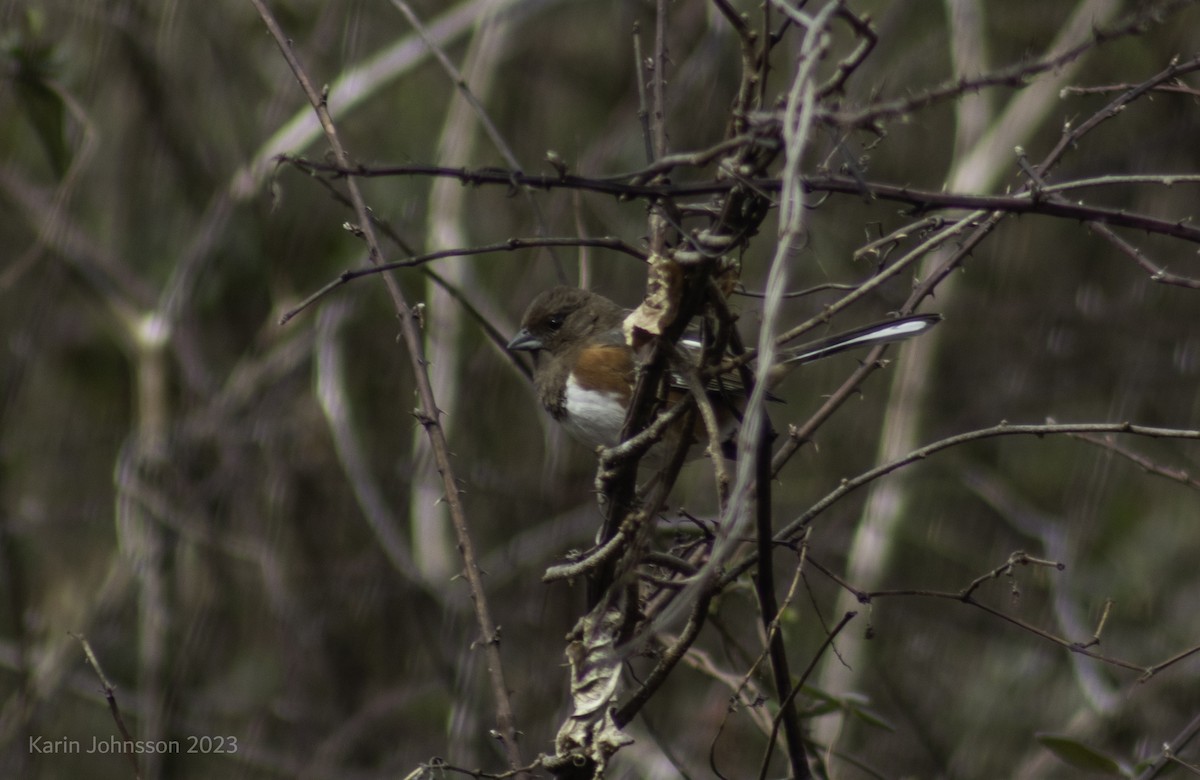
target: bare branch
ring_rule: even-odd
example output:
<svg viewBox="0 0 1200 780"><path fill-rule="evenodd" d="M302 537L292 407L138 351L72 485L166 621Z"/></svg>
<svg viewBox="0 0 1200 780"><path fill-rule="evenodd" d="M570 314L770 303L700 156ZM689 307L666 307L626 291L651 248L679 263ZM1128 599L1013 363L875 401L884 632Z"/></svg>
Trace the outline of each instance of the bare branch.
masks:
<svg viewBox="0 0 1200 780"><path fill-rule="evenodd" d="M776 534L776 541L783 544L795 539L812 520L848 493L886 474L922 460L939 451L982 439L1004 436L1027 435L1040 437L1058 434L1087 434L1108 433L1188 440L1200 440L1200 430L1162 428L1125 423L1096 423L1062 424L1052 422L1038 425L1013 425L1003 422L995 426L951 436L920 448L897 460L881 465L843 483Z"/></svg>
<svg viewBox="0 0 1200 780"><path fill-rule="evenodd" d="M408 305L398 284L391 276L383 276L398 315L416 381L421 405L418 417L426 431L444 487L446 500L465 565L464 569L482 638L496 709L497 724L509 765L515 770L522 766L514 716L499 651L499 634L491 616L467 523L459 489L429 378L416 316ZM325 96L314 88L305 70L292 50L290 42L263 0L251 0L267 27L317 115L339 165L347 168L350 158L341 142L326 103ZM353 178L346 182L358 221L357 226L368 246L368 259L374 264L383 262L383 256L375 235L369 211Z"/></svg>

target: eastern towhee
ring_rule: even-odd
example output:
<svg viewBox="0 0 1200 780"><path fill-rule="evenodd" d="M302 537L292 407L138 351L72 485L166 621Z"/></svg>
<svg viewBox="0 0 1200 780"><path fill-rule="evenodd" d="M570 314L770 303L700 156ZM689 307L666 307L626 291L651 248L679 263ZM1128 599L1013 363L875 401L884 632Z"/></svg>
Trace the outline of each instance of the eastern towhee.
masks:
<svg viewBox="0 0 1200 780"><path fill-rule="evenodd" d="M634 351L626 342L622 325L629 312L601 295L576 288L561 286L546 290L534 298L523 316L520 330L507 346L509 350L533 352L535 364L534 385L544 408L576 438L590 446L618 444L636 379ZM923 314L882 321L783 352L779 365L800 365L850 349L904 340L925 332L942 318L936 314ZM723 417L721 446L731 456L741 403L746 400L738 382L722 380L711 392L714 409ZM681 382L678 389L680 397L687 392Z"/></svg>

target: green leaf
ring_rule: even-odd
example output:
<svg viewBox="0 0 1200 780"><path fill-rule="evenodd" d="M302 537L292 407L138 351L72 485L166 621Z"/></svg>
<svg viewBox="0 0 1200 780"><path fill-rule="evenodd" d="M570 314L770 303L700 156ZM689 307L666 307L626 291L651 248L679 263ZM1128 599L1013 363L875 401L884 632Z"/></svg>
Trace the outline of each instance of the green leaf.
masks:
<svg viewBox="0 0 1200 780"><path fill-rule="evenodd" d="M850 710L851 714L869 725L882 730L893 733L897 730L894 724L890 723L879 714L869 709L855 707Z"/></svg>
<svg viewBox="0 0 1200 780"><path fill-rule="evenodd" d="M1047 734L1037 734L1036 739L1062 761L1075 768L1090 772L1096 772L1111 776L1123 777L1128 775L1116 760L1099 751L1071 738Z"/></svg>
<svg viewBox="0 0 1200 780"><path fill-rule="evenodd" d="M858 718L867 724L893 733L896 727L887 721L878 713L869 708L869 699L861 694L849 693L839 697L822 690L809 686L804 686L803 692L814 701L806 707L804 713L806 717L816 717L837 711L841 711L852 717Z"/></svg>

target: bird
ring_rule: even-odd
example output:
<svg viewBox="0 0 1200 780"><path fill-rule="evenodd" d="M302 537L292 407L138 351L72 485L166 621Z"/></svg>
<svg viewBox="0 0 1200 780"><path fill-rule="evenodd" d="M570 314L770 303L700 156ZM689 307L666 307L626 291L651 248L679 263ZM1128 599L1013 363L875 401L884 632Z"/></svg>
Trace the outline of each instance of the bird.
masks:
<svg viewBox="0 0 1200 780"><path fill-rule="evenodd" d="M618 445L635 386L637 361L621 327L630 311L601 294L573 287L557 286L540 292L528 305L516 334L507 344L508 351L532 353L534 364L534 386L543 408L576 439L594 448ZM904 340L928 331L942 318L937 314L919 314L877 322L783 352L778 365L792 367L853 349ZM712 387L710 395L720 422L722 455L736 457L736 433L746 395L739 382L726 378ZM688 392L682 378L675 376L671 400L676 401ZM681 340L683 349L699 352L699 342ZM696 439L703 439L703 428L698 425ZM691 457L698 455L699 448L692 447Z"/></svg>

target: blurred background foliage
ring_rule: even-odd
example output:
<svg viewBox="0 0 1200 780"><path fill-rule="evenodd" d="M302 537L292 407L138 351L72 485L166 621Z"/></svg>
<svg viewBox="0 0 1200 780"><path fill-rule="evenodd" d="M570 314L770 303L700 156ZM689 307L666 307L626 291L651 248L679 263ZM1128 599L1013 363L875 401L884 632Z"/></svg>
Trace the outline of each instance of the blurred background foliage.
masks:
<svg viewBox="0 0 1200 780"><path fill-rule="evenodd" d="M86 636L113 683L125 719L138 738L236 737L236 753L140 756L142 777L397 778L437 755L460 767L502 767L475 624L436 500L414 500L421 453L412 380L391 307L374 280L355 281L283 327L279 315L345 269L364 265L363 245L342 226L353 215L317 181L268 158L279 150L323 160L323 138L277 150L271 137L311 113L254 7L244 2L5 0L0 6L4 83L0 95L0 529L0 776L131 778L121 756L39 753L29 740L106 740L117 731L76 635ZM983 586L983 601L1056 635L1086 643L1113 599L1099 652L1148 667L1200 643L1200 505L1195 478L1165 479L1112 451L1075 439L998 438L947 450L905 471L908 502L879 582L886 588L957 591L1019 550L1065 563L1065 571L1024 566ZM1200 321L1195 290L1159 284L1079 223L1029 216L1005 220L956 275L954 293L931 305L947 317L924 386L921 443L1000 422L1122 422L1200 429ZM1200 713L1200 664L1190 657L1150 678L1084 658L985 613L947 600L895 595L863 606L843 637L862 643L851 687L823 694L871 714L841 724L837 777L1085 777L1035 738L1059 733L1130 765L1152 759ZM548 750L567 705L562 639L582 607L581 587L541 584L544 567L591 543L597 524L593 453L564 439L539 409L528 382L470 320L445 299L426 313L459 320L429 355L451 377L435 384L484 567L526 757ZM460 68L496 34L478 95L525 171L547 172L551 149L575 171L603 176L644 164L631 30L651 41L655 9L646 1L412 2ZM456 90L390 2L289 0L270 4L316 82L331 85L378 54L406 44L414 59L347 109L330 99L346 146L363 164L505 165L473 121L447 126ZM714 777L708 754L727 777L754 776L765 741L749 709L728 712L730 690L702 668L702 657L738 678L762 647L753 592L737 587L721 597L695 655L629 728L633 737L612 777ZM981 57L993 67L1041 56L1079 7L1094 7L1101 26L1142 3L850 2L873 17L880 44L849 84L848 104L909 94L952 78L950 9L979 14ZM719 142L739 76L738 42L711 3L679 0L670 6L667 126L673 151ZM510 335L528 299L563 274L632 305L642 294L645 270L625 256L598 250L500 253L436 263L501 333ZM1056 179L1132 173L1195 174L1200 164L1196 91L1144 98L1088 136L1055 173ZM413 248L436 249L432 225L449 222L464 246L536 234L530 201L500 188L452 186L451 208L431 205L432 181L414 176L364 180L367 203ZM779 478L776 514L785 524L840 482L877 464L890 367L837 414ZM818 131L810 157L853 156L870 179L940 190L957 158L954 101L887 122L886 138ZM853 250L914 218L898 204L834 195L810 210L807 244L790 273L794 288L862 280L872 269ZM1134 84L1200 49L1200 9L1184 2L1144 29L1086 53L1071 85ZM535 196L548 235L616 235L635 245L647 234L643 204L563 191ZM794 671L804 669L839 616L837 583L811 569L785 620ZM1089 189L1087 201L1183 221L1197 214L1197 184ZM803 421L857 364L851 356L806 368L782 386L776 427ZM841 575L867 493L859 491L822 516L809 539L812 560ZM1088 117L1116 93L1063 93L1023 146L1039 160L1069 123ZM1195 442L1141 439L1120 444L1176 472L1200 472ZM1200 276L1194 246L1137 234L1137 245L1172 272ZM838 328L884 316L908 297L912 276L898 278L837 323ZM701 460L686 472L671 507L711 512L711 472ZM772 219L744 260L744 287L761 290L771 249ZM837 293L788 299L784 322L801 322ZM435 300L429 279L415 269L396 273L411 301ZM478 136L461 160L440 153L455 132ZM746 335L755 331L758 299L737 299ZM1007 86L978 93L994 109L1021 91ZM784 91L791 70L781 50L771 91ZM1021 184L1014 154L995 192Z"/></svg>

